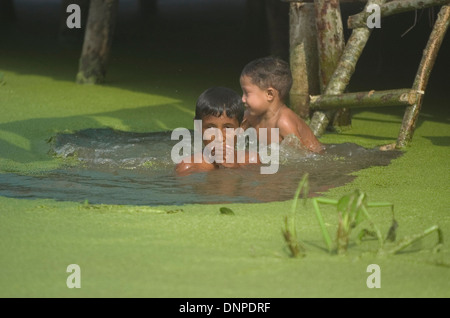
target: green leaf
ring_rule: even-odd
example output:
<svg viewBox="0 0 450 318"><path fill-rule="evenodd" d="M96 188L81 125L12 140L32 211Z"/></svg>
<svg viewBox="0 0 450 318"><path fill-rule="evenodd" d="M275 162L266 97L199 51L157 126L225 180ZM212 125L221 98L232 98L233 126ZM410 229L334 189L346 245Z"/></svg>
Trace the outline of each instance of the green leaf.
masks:
<svg viewBox="0 0 450 318"><path fill-rule="evenodd" d="M221 207L220 209L220 213L226 215L234 215L235 213L230 209L226 207Z"/></svg>

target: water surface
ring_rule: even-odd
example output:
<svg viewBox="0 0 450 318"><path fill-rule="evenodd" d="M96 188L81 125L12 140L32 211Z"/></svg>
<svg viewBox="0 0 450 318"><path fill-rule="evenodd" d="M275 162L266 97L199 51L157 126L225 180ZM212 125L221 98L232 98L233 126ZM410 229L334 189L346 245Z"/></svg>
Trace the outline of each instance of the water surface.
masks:
<svg viewBox="0 0 450 318"><path fill-rule="evenodd" d="M309 173L310 183L310 195L313 196L330 188L340 186L356 178L350 173L373 166L385 166L402 153L398 151L381 151L377 149L367 149L352 143L326 145L326 151L324 155L306 154L292 146L297 140L287 138L280 146L280 167L276 174L260 174L260 166L251 166L240 169L221 169L184 176L176 175L171 157L171 149L179 140L170 140L171 132L134 133L105 129L87 129L71 134L58 134L51 141L49 154L62 158L65 163L61 168L36 175L22 175L11 173L0 174L0 195L19 198L46 198L64 201L88 202L95 204L166 205L176 205L196 203L265 202L288 200L292 198L298 184L304 173Z"/></svg>

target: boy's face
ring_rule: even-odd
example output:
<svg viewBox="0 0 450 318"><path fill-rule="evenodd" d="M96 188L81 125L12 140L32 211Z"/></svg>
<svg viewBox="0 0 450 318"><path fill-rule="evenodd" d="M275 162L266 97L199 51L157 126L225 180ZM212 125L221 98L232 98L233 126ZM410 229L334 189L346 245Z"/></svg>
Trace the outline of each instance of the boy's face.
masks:
<svg viewBox="0 0 450 318"><path fill-rule="evenodd" d="M247 108L250 114L250 115L257 116L264 114L268 109L270 105L269 100L270 97L267 90L263 90L256 85L252 83L251 78L245 75L240 78L240 85L242 89L243 93L242 100L244 104Z"/></svg>
<svg viewBox="0 0 450 318"><path fill-rule="evenodd" d="M214 128L220 130L222 134L223 138L224 145L226 141L226 128L232 128L234 132L240 126L239 122L237 118L231 118L227 116L225 112L220 116L218 117L211 115L202 118L202 136L205 136L205 131L210 128ZM205 146L212 142L214 139L214 134L210 140L203 140Z"/></svg>

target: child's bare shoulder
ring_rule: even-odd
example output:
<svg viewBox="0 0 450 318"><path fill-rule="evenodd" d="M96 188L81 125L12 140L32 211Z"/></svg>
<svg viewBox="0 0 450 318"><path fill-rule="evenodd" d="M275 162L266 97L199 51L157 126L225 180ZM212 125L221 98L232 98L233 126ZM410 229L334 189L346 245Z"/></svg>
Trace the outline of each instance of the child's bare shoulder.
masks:
<svg viewBox="0 0 450 318"><path fill-rule="evenodd" d="M178 164L177 165L175 170L178 175L187 175L192 173L195 172L207 171L212 170L216 168L214 164L207 162L202 158L202 162L198 163L197 164L194 160L194 155L191 156L184 159Z"/></svg>
<svg viewBox="0 0 450 318"><path fill-rule="evenodd" d="M285 106L280 110L280 115L277 122L277 127L281 130L292 131L296 131L302 128L306 124L296 113L286 106Z"/></svg>
<svg viewBox="0 0 450 318"><path fill-rule="evenodd" d="M280 134L283 139L288 135L293 134L298 138L303 145L307 147L310 151L314 152L319 153L323 152L323 147L305 121L298 116L295 112L290 109L286 107L287 108L283 109L279 119L277 125L280 130Z"/></svg>

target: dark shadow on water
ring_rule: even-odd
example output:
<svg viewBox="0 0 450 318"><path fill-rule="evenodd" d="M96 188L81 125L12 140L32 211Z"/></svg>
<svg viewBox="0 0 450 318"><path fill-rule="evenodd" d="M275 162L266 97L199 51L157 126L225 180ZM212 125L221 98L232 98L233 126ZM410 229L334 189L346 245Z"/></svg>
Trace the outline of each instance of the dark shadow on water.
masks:
<svg viewBox="0 0 450 318"><path fill-rule="evenodd" d="M423 138L425 138L431 141L433 145L437 146L441 146L446 147L450 146L450 136L423 136Z"/></svg>
<svg viewBox="0 0 450 318"><path fill-rule="evenodd" d="M352 134L352 137L358 137L370 140L379 140L385 142L386 140L393 139L389 136L390 137L376 136L372 135L358 134ZM393 142L395 142L394 138L392 141Z"/></svg>
<svg viewBox="0 0 450 318"><path fill-rule="evenodd" d="M321 250L321 252L326 253L330 253L327 248L323 246L324 245L320 243L315 241L314 242L310 241L304 241L305 245L307 245L307 247L312 247L318 250ZM330 252L335 254L337 254L334 252Z"/></svg>
<svg viewBox="0 0 450 318"><path fill-rule="evenodd" d="M354 116L351 118L356 119L363 121L366 121L384 123L393 123L398 124L400 125L402 121L399 113L399 119L397 120L375 119L377 118L366 118L359 116L361 115ZM369 111L371 110L369 109L368 109Z"/></svg>
<svg viewBox="0 0 450 318"><path fill-rule="evenodd" d="M178 104L173 104L153 105L107 112L103 112L80 116L37 118L4 123L0 123L0 131L10 132L29 142L29 148L25 149L13 144L0 139L0 153L2 158L9 159L22 163L26 163L36 161L36 155L41 154L40 160L45 161L54 159L48 156L42 156L49 150L49 145L45 145L45 141L52 137L56 133L74 129L81 129L89 127L100 127L105 126L97 120L96 117L104 117L116 120L131 130L136 130L138 124L141 130L143 125L148 121L148 126L153 128L145 131L158 130L168 130L174 127L182 127L187 122L192 122L193 115L191 111ZM39 128L44 127L49 130L47 134L42 140L37 140L34 136L37 132L33 130L27 130L28 127L35 127ZM167 127L165 123L162 122L157 118L166 117L168 112L177 113L177 116L172 118L171 127Z"/></svg>

